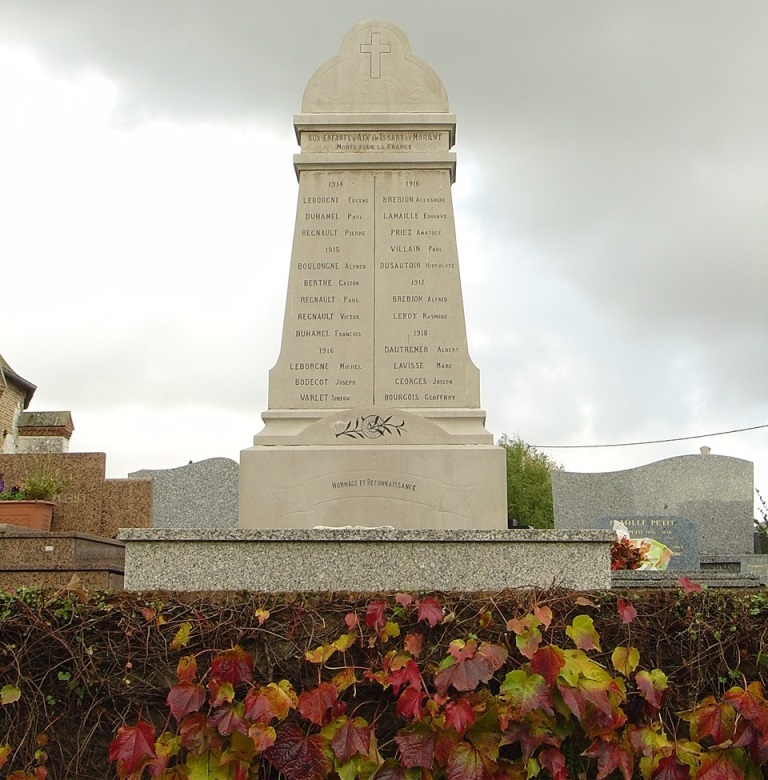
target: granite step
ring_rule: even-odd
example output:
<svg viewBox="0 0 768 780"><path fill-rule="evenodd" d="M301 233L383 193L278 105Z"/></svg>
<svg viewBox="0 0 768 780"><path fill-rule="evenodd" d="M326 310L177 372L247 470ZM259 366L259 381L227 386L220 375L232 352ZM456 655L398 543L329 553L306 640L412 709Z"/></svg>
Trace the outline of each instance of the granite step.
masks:
<svg viewBox="0 0 768 780"><path fill-rule="evenodd" d="M717 570L678 571L623 571L611 571L611 583L613 589L632 588L668 588L677 587L677 580L681 577L685 577L691 581L700 585L713 588L761 588L761 583L758 577L737 572Z"/></svg>
<svg viewBox="0 0 768 780"><path fill-rule="evenodd" d="M5 524L0 526L0 589L13 590L19 587L65 587L76 573L84 587L122 589L125 557L125 547L121 541L77 532L42 532Z"/></svg>

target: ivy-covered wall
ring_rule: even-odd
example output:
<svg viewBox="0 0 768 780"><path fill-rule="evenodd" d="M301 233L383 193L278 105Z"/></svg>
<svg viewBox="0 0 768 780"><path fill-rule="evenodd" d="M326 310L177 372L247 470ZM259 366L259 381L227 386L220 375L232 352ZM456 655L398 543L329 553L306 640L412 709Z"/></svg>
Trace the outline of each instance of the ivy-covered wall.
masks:
<svg viewBox="0 0 768 780"><path fill-rule="evenodd" d="M684 580L681 588L620 594L525 591L484 594L141 594L25 591L0 595L0 770L14 780L160 777L181 780L265 778L367 780L493 780L503 778L649 777L686 779L759 778L768 758L768 705L761 692L768 673L768 597L762 592L701 591Z"/></svg>

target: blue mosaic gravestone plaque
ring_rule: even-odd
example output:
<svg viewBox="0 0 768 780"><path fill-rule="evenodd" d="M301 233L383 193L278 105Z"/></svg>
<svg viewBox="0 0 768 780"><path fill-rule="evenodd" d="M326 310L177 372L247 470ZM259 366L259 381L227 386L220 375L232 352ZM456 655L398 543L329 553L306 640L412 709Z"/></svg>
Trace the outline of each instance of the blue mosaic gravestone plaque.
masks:
<svg viewBox="0 0 768 780"><path fill-rule="evenodd" d="M594 527L611 529L614 521L622 522L627 528L631 538L651 538L668 546L673 553L668 566L669 571L697 571L700 567L700 547L698 525L687 517L655 515L652 516L619 516L601 517L595 523Z"/></svg>

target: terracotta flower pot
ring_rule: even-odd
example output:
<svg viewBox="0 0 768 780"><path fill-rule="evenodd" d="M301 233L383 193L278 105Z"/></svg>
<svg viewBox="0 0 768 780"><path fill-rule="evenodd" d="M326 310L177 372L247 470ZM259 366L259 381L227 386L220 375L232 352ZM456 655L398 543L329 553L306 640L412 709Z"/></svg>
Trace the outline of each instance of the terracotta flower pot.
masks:
<svg viewBox="0 0 768 780"><path fill-rule="evenodd" d="M0 501L0 524L9 524L42 531L50 531L53 511L55 506L55 502L47 501L23 500L11 500L9 501Z"/></svg>

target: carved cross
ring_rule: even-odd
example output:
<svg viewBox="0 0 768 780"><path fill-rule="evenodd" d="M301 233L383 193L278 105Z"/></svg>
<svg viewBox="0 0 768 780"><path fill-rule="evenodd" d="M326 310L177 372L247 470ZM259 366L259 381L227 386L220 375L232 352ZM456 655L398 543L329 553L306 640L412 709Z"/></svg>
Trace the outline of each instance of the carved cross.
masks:
<svg viewBox="0 0 768 780"><path fill-rule="evenodd" d="M387 43L381 44L381 33L375 32L371 32L371 43L359 45L361 53L370 55L370 78L380 78L381 72L381 55L386 54L391 52L391 44Z"/></svg>

